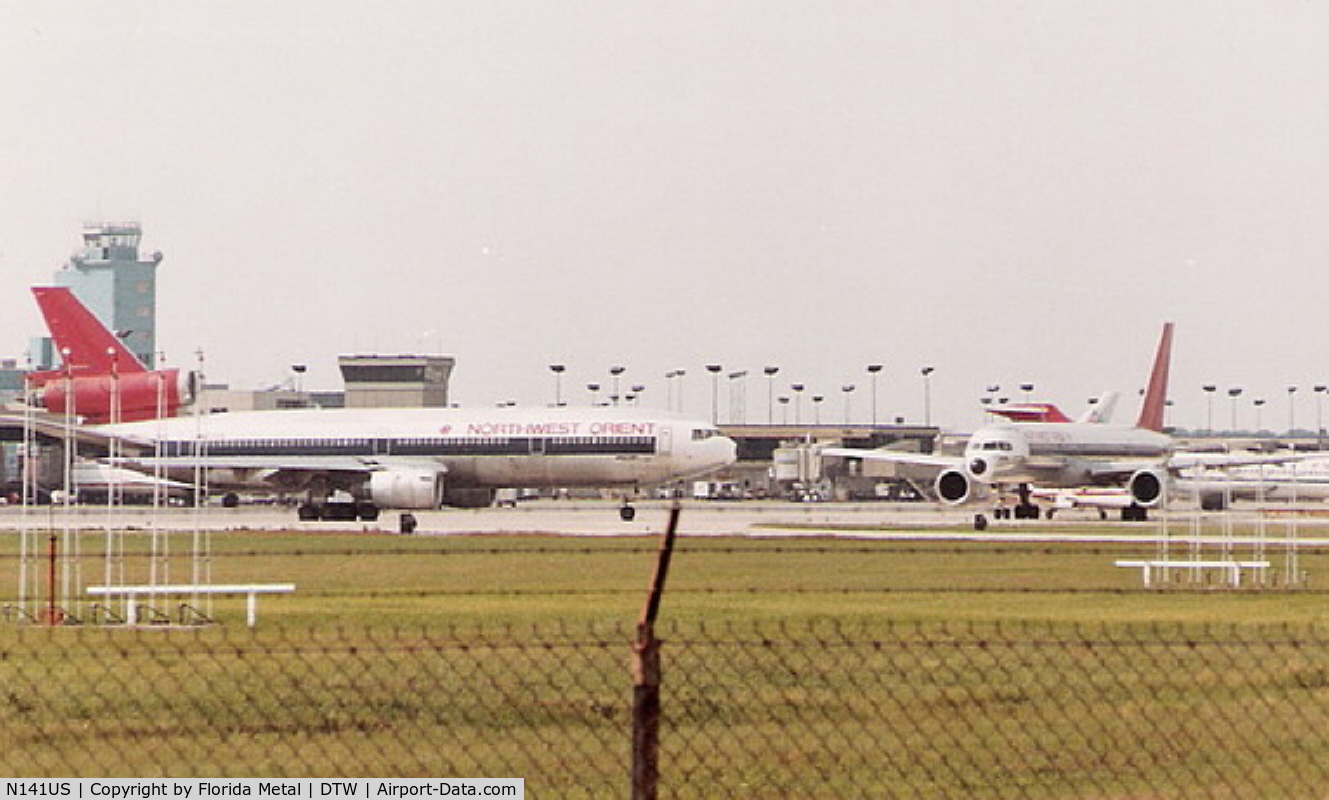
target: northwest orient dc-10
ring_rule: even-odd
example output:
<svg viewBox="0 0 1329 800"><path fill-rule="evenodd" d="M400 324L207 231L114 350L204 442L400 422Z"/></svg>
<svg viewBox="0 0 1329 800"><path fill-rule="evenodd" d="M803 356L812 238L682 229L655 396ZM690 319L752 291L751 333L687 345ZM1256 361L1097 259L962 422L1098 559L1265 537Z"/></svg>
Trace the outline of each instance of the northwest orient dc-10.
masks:
<svg viewBox="0 0 1329 800"><path fill-rule="evenodd" d="M115 464L176 480L191 480L195 470L206 469L209 490L234 491L261 489L307 494L298 512L302 520L359 518L373 521L381 509L420 510L444 506L481 507L490 505L498 488L642 487L702 474L735 461L737 445L710 424L629 407L470 410L456 409L345 409L236 412L80 428L78 438L104 450L113 440L125 455ZM624 519L631 519L632 507L624 505ZM339 491L351 499L333 501Z"/></svg>
<svg viewBox="0 0 1329 800"><path fill-rule="evenodd" d="M938 498L946 504L958 505L981 500L991 492L1014 488L1020 500L1013 510L1015 518L1038 518L1038 507L1031 502L1032 487L1125 486L1130 500L1122 509L1123 520L1145 520L1148 509L1164 501L1167 484L1180 470L1201 465L1217 466L1275 461L1268 456L1233 456L1222 454L1174 454L1174 440L1162 432L1174 325L1164 325L1138 422L1133 427L1092 420L1077 422L1051 421L1006 422L984 426L970 437L962 456L930 455L884 450L825 448L821 455L927 466L939 469L933 485ZM979 513L974 520L976 529L986 528L987 518Z"/></svg>

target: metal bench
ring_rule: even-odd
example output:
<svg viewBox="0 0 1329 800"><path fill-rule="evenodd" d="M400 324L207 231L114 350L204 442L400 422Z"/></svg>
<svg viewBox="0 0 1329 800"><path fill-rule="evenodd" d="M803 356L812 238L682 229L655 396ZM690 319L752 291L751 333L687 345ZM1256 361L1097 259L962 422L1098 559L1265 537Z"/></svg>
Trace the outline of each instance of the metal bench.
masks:
<svg viewBox="0 0 1329 800"><path fill-rule="evenodd" d="M1263 571L1270 567L1270 561L1202 560L1119 560L1115 562L1117 567L1141 569L1143 584L1146 588L1151 587L1154 570L1182 569L1197 572L1205 570L1216 570L1227 574L1228 584L1234 587L1240 586L1243 570Z"/></svg>
<svg viewBox="0 0 1329 800"><path fill-rule="evenodd" d="M271 584L208 584L204 585L182 584L99 586L91 586L86 589L89 595L105 597L124 597L126 601L126 623L135 624L140 596L242 595L246 596L246 619L248 627L255 628L257 613L257 597L261 594L282 594L294 592L294 583L275 583Z"/></svg>

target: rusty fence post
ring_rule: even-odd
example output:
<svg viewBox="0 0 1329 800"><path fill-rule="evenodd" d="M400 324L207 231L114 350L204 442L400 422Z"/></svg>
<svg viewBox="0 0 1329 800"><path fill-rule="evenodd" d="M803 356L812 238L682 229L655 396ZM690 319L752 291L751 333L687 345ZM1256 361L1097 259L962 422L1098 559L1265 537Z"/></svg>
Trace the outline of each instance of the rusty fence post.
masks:
<svg viewBox="0 0 1329 800"><path fill-rule="evenodd" d="M632 751L632 800L653 800L657 797L659 777L659 734L661 714L660 690L661 680L660 641L655 637L654 626L662 599L673 549L681 507L676 501L671 508L668 524L661 543L645 606L637 627L637 637L633 647L633 679L634 685Z"/></svg>

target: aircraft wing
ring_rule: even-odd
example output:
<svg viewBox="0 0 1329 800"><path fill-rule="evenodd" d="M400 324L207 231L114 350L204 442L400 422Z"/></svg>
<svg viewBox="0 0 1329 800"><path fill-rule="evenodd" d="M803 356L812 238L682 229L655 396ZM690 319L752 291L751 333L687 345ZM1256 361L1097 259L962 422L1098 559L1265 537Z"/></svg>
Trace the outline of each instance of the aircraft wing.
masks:
<svg viewBox="0 0 1329 800"><path fill-rule="evenodd" d="M1176 453L1168 461L1169 470L1176 471L1199 467L1216 468L1246 466L1266 464L1281 464L1323 457L1322 453L1309 453L1287 454L1278 455L1251 453Z"/></svg>
<svg viewBox="0 0 1329 800"><path fill-rule="evenodd" d="M859 459L909 465L933 467L942 469L961 466L964 460L960 457L880 449L869 450L854 448L832 448L819 449L818 453L823 456Z"/></svg>

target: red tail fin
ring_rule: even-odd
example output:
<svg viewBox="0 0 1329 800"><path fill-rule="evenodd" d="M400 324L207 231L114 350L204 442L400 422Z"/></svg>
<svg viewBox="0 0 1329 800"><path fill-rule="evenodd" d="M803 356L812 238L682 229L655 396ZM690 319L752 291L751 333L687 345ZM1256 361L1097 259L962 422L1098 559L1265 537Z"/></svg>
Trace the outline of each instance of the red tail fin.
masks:
<svg viewBox="0 0 1329 800"><path fill-rule="evenodd" d="M1170 364L1170 357L1174 323L1165 323L1156 354L1150 378L1136 427L1161 432L1163 428Z"/></svg>
<svg viewBox="0 0 1329 800"><path fill-rule="evenodd" d="M33 291L56 346L66 364L78 372L88 374L110 374L114 369L123 374L143 372L145 367L104 324L93 315L66 287L34 287Z"/></svg>

